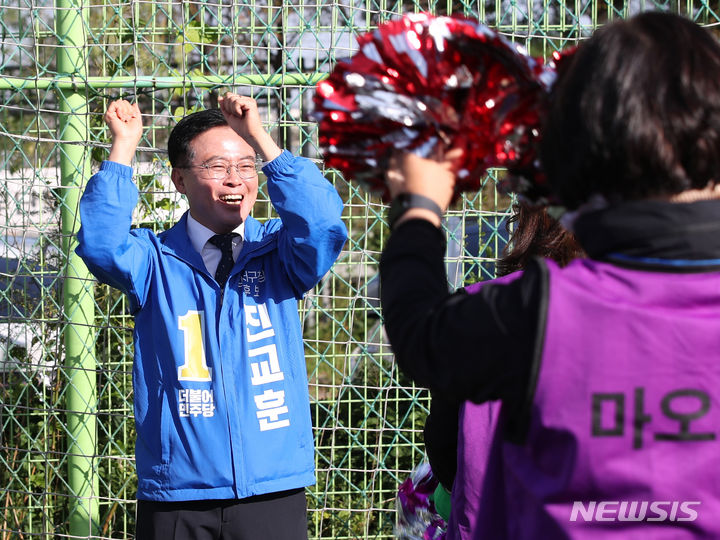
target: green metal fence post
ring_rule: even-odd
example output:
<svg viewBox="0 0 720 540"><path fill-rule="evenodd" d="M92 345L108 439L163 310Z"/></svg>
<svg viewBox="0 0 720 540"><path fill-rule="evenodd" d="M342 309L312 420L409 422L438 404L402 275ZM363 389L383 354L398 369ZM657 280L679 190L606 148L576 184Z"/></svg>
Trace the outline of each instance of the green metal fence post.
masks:
<svg viewBox="0 0 720 540"><path fill-rule="evenodd" d="M70 489L69 533L73 536L86 537L99 535L98 482L95 460L97 440L97 417L96 361L94 355L94 306L92 278L84 264L74 252L76 234L79 228L78 203L80 192L90 172L90 166L85 144L88 139L87 100L76 88L58 89L58 100L62 117L58 138L61 142L62 216L63 249L66 260L66 272L63 292L64 296L65 327L64 334L66 371L68 375L66 394L68 440L68 482ZM59 74L78 78L78 84L83 85L86 78L85 46L86 8L81 0L56 0L59 45L57 62Z"/></svg>

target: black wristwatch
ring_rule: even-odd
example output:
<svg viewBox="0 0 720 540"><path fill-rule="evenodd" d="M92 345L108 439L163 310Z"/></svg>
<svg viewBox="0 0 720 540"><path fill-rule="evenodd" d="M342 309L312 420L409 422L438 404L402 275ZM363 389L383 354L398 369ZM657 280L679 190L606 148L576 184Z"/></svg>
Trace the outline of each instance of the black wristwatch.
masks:
<svg viewBox="0 0 720 540"><path fill-rule="evenodd" d="M435 213L438 217L442 219L443 214L441 209L438 204L431 199L422 195L410 193L401 193L392 200L388 213L388 221L391 231L398 219L409 210L413 208L421 208L429 210Z"/></svg>

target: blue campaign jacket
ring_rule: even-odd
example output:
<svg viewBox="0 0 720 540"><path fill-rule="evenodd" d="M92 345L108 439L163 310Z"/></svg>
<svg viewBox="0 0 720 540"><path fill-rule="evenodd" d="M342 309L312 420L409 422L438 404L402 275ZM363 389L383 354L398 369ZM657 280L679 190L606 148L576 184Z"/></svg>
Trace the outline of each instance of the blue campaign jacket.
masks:
<svg viewBox="0 0 720 540"><path fill-rule="evenodd" d="M98 279L127 294L135 318L133 383L136 429L136 461L139 499L162 501L241 498L314 484L314 453L303 343L297 301L330 269L346 240L347 231L341 219L342 200L313 163L285 152L264 167L270 198L280 218L261 223L251 217L246 220L244 244L221 297L220 287L206 269L200 254L194 250L186 232L186 214L169 230L157 235L145 228L131 229L131 216L139 198L130 167L105 161L89 182L79 205L82 221L77 252Z"/></svg>

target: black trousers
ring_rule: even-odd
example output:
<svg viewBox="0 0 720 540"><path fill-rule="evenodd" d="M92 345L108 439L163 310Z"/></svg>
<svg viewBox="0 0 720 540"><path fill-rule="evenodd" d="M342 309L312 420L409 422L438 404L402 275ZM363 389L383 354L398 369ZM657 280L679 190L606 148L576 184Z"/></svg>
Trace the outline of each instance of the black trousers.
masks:
<svg viewBox="0 0 720 540"><path fill-rule="evenodd" d="M136 533L136 540L307 540L307 508L304 488L291 490L241 499L167 502L137 500Z"/></svg>

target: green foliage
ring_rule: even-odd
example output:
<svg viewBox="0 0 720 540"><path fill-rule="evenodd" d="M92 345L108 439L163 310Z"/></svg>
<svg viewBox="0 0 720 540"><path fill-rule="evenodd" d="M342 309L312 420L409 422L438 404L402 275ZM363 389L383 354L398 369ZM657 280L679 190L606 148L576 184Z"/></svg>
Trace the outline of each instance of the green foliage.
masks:
<svg viewBox="0 0 720 540"><path fill-rule="evenodd" d="M179 106L175 108L173 113L173 117L176 122L180 121L182 118L188 115L201 110L204 108L199 104L195 106L186 108L187 107Z"/></svg>

